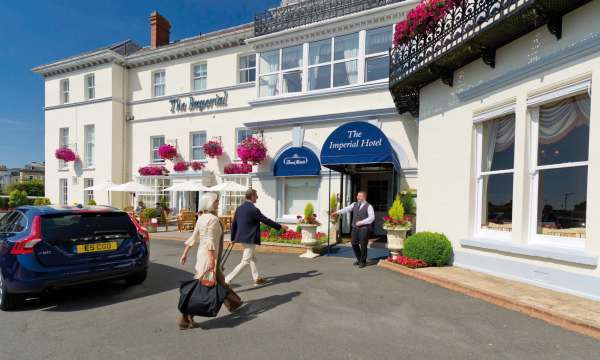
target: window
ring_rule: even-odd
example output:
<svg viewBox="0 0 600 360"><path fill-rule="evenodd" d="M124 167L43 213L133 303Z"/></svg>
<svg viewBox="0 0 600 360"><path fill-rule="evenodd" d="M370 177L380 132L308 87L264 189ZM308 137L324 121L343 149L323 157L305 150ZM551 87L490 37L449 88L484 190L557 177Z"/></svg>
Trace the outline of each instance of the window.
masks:
<svg viewBox="0 0 600 360"><path fill-rule="evenodd" d="M229 214L233 215L234 211L245 201L245 196L244 192L224 192L220 199L221 214ZM230 181L235 182L245 187L250 188L251 186L251 180L250 176L230 175L222 178L223 181Z"/></svg>
<svg viewBox="0 0 600 360"><path fill-rule="evenodd" d="M92 178L88 178L84 179L84 204L89 204L90 200L94 200L94 194L93 190L85 190L86 188L93 187L94 185L94 179Z"/></svg>
<svg viewBox="0 0 600 360"><path fill-rule="evenodd" d="M319 204L319 200L318 196L320 184L320 177L291 177L283 179L283 203L282 216L296 219L296 216L303 214L304 208L308 202L312 202L315 206Z"/></svg>
<svg viewBox="0 0 600 360"><path fill-rule="evenodd" d="M259 97L275 96L279 94L278 90L280 63L280 51L277 50L272 51L260 54L260 73L261 75L259 79Z"/></svg>
<svg viewBox="0 0 600 360"><path fill-rule="evenodd" d="M65 79L60 82L61 94L61 103L65 104L68 103L69 103L69 79Z"/></svg>
<svg viewBox="0 0 600 360"><path fill-rule="evenodd" d="M85 78L86 100L90 100L95 98L95 76L94 74L90 74L85 77Z"/></svg>
<svg viewBox="0 0 600 360"><path fill-rule="evenodd" d="M291 47L282 49L282 93L294 93L302 91L302 77L303 55L303 45Z"/></svg>
<svg viewBox="0 0 600 360"><path fill-rule="evenodd" d="M155 97L164 96L165 94L165 78L166 80L165 71L163 70L161 71L157 71L153 73L153 96Z"/></svg>
<svg viewBox="0 0 600 360"><path fill-rule="evenodd" d="M161 202L163 199L171 208L175 204L171 204L171 192L163 192L167 187L171 186L171 179L164 177L141 177L137 179L139 183L148 186L152 188L152 192L146 193L136 193L136 204L133 205L137 207L137 202L142 201L146 207L151 208L155 208L157 203Z"/></svg>
<svg viewBox="0 0 600 360"><path fill-rule="evenodd" d="M347 35L334 38L334 52L333 85L334 87L350 85L357 83L358 77L358 61L359 39L359 34L357 33Z"/></svg>
<svg viewBox="0 0 600 360"><path fill-rule="evenodd" d="M63 148L64 147L69 147L69 128L60 128L59 131L59 147ZM63 160L59 160L59 169L66 169L67 167L67 163Z"/></svg>
<svg viewBox="0 0 600 360"><path fill-rule="evenodd" d="M513 185L514 163L515 121L514 113L508 116L483 122L478 128L478 152L480 156L478 170L478 205L481 230L512 232Z"/></svg>
<svg viewBox="0 0 600 360"><path fill-rule="evenodd" d="M59 179L59 201L61 206L66 206L68 203L68 183L67 179Z"/></svg>
<svg viewBox="0 0 600 360"><path fill-rule="evenodd" d="M236 147L243 141L247 138L253 136L254 134L253 130L249 129L241 128L240 129L236 129Z"/></svg>
<svg viewBox="0 0 600 360"><path fill-rule="evenodd" d="M190 157L192 161L202 160L206 159L204 152L203 147L207 140L206 132L196 132L190 134Z"/></svg>
<svg viewBox="0 0 600 360"><path fill-rule="evenodd" d="M165 161L160 157L159 152L159 150L160 146L165 144L165 137L163 136L153 136L150 138L151 148L151 162L157 163L161 163Z"/></svg>
<svg viewBox="0 0 600 360"><path fill-rule="evenodd" d="M193 65L193 70L192 79L193 85L192 87L194 91L206 89L207 87L207 63L201 63L199 64Z"/></svg>
<svg viewBox="0 0 600 360"><path fill-rule="evenodd" d="M93 167L95 163L94 159L95 155L95 125L85 125L84 130L84 140L85 144L84 151L85 151L84 156L84 166L87 168Z"/></svg>
<svg viewBox="0 0 600 360"><path fill-rule="evenodd" d="M254 82L256 78L256 54L240 56L239 61L239 82L242 83Z"/></svg>
<svg viewBox="0 0 600 360"><path fill-rule="evenodd" d="M386 79L389 77L389 57L388 50L392 43L393 31L390 26L374 29L366 31L365 60L365 82Z"/></svg>
<svg viewBox="0 0 600 360"><path fill-rule="evenodd" d="M332 44L332 40L330 39L314 42L309 44L309 59L308 82L308 90L314 90L325 89L331 87L331 66Z"/></svg>
<svg viewBox="0 0 600 360"><path fill-rule="evenodd" d="M575 245L571 238L586 238L588 170L589 137L591 100L587 93L540 106L538 112L534 111L532 127L533 163L535 164L532 188L533 192L532 212L535 214L534 218L535 228L534 235L537 240L547 240L560 242L560 238L566 238L566 243Z"/></svg>

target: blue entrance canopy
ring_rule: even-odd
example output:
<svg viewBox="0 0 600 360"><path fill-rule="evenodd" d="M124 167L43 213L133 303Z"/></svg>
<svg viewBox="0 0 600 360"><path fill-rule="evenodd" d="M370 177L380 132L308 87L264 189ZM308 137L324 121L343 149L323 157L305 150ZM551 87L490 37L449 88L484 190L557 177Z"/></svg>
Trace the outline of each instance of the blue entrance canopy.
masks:
<svg viewBox="0 0 600 360"><path fill-rule="evenodd" d="M330 134L322 147L320 159L323 166L338 171L343 171L345 165L374 164L391 164L398 171L400 171L400 163L396 154L385 134L377 127L370 123L362 121L358 121L345 124L339 127Z"/></svg>
<svg viewBox="0 0 600 360"><path fill-rule="evenodd" d="M274 166L274 176L315 176L320 175L321 166L317 155L309 149L305 147L293 147L284 151L277 159Z"/></svg>

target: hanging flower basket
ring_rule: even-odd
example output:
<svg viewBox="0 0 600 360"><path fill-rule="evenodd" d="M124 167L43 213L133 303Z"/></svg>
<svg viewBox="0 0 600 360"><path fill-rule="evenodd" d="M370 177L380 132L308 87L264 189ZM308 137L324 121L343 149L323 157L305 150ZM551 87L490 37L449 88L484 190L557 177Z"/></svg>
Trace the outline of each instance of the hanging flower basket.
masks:
<svg viewBox="0 0 600 360"><path fill-rule="evenodd" d="M158 152L161 159L170 160L171 160L177 157L178 155L177 149L173 146L169 144L164 144L159 147Z"/></svg>
<svg viewBox="0 0 600 360"><path fill-rule="evenodd" d="M433 31L437 22L445 17L451 9L462 5L465 0L421 0L423 1L407 14L405 19L396 25L394 36L394 45L396 46L401 43L408 41L416 35L421 33Z"/></svg>
<svg viewBox="0 0 600 360"><path fill-rule="evenodd" d="M211 158L219 157L223 154L223 150L222 145L220 140L211 140L209 141L203 145L203 150L205 154Z"/></svg>
<svg viewBox="0 0 600 360"><path fill-rule="evenodd" d="M76 161L78 158L75 152L72 150L66 147L61 147L55 151L55 157L60 160L62 160L66 162L69 162Z"/></svg>
<svg viewBox="0 0 600 360"><path fill-rule="evenodd" d="M247 163L230 163L224 166L224 173L227 174L247 174L252 172L252 165Z"/></svg>
<svg viewBox="0 0 600 360"><path fill-rule="evenodd" d="M205 168L205 163L200 161L192 161L190 164L191 167L193 171L200 171Z"/></svg>
<svg viewBox="0 0 600 360"><path fill-rule="evenodd" d="M265 160L267 153L267 149L263 142L256 137L250 136L241 142L237 149L237 154L242 161L246 163L258 164Z"/></svg>
<svg viewBox="0 0 600 360"><path fill-rule="evenodd" d="M189 169L189 165L187 162L183 161L180 161L174 164L173 170L176 172L184 172L188 170Z"/></svg>
<svg viewBox="0 0 600 360"><path fill-rule="evenodd" d="M169 171L163 166L154 165L151 165L147 166L141 167L138 169L138 173L142 176L165 176L169 174Z"/></svg>

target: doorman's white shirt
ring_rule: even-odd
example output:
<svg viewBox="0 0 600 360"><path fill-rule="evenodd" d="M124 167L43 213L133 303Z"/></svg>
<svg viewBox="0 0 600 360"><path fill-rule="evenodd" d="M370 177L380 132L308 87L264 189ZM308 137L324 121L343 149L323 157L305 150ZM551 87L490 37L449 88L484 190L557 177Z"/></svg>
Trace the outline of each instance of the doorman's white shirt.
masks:
<svg viewBox="0 0 600 360"><path fill-rule="evenodd" d="M358 226L368 225L373 223L375 219L375 215L373 207L369 204L367 209L368 215L368 217L361 221L359 221L355 224ZM338 211L338 214L343 214L352 213L353 207L355 206L356 202L354 202L348 206L343 208ZM362 209L366 204L365 202L361 202L359 209Z"/></svg>

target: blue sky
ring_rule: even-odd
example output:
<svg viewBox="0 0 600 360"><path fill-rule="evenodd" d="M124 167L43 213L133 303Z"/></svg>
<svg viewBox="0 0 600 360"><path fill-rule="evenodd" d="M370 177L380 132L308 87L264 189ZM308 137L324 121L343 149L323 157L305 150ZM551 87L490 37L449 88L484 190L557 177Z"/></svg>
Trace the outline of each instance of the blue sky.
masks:
<svg viewBox="0 0 600 360"><path fill-rule="evenodd" d="M149 44L149 15L155 9L171 22L171 41L252 21L255 13L281 3L277 0L111 0L96 1L56 0L1 0L0 5L2 24L0 31L0 43L3 49L0 59L0 152L0 163L12 167L18 167L32 161L44 161L44 103L43 78L29 70L33 67L130 38L142 46Z"/></svg>

